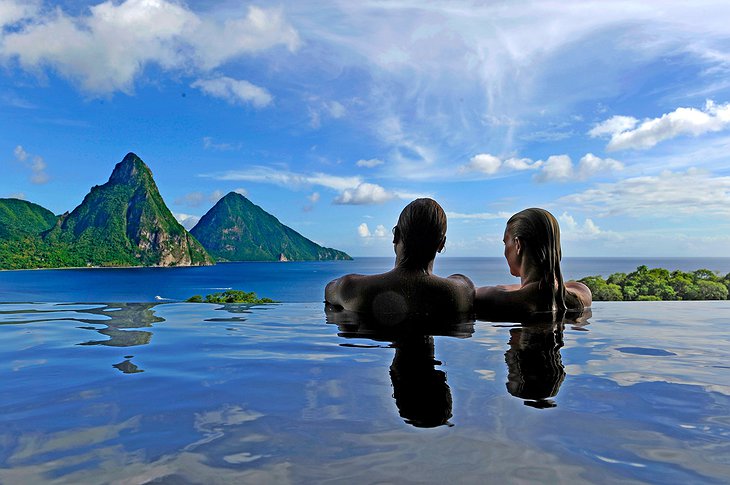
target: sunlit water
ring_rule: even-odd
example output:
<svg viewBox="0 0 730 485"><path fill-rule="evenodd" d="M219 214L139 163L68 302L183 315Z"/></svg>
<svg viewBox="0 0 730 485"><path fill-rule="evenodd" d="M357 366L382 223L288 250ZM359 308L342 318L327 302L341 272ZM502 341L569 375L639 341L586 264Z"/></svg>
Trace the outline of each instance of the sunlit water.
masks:
<svg viewBox="0 0 730 485"><path fill-rule="evenodd" d="M363 331L362 325L326 315L322 303L290 303L251 307L177 303L157 304L0 304L0 483L385 483L586 482L597 483L726 483L730 474L730 302L596 302L590 319L573 323L516 327L504 323L468 322L421 335L415 329L406 335Z"/></svg>

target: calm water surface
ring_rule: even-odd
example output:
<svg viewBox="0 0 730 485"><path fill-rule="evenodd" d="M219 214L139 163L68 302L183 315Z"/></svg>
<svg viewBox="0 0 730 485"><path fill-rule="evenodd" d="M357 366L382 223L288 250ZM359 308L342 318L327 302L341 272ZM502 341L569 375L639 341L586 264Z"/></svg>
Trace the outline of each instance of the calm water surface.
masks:
<svg viewBox="0 0 730 485"><path fill-rule="evenodd" d="M290 303L251 307L177 303L95 304L25 303L0 305L0 483L356 483L482 483L487 482L640 483L727 483L730 471L730 302L597 302L588 321L523 326L486 322L464 322L422 332L416 321L408 332L375 331L360 322L326 314L321 303Z"/></svg>
<svg viewBox="0 0 730 485"><path fill-rule="evenodd" d="M162 299L183 300L195 294L207 294L231 288L255 292L282 302L307 302L320 301L323 297L323 288L328 281L345 273L372 274L390 270L395 258L358 258L353 261L271 263L252 262L220 264L208 267L105 269L74 269L27 271L0 271L0 301L11 302L29 301L48 302L82 301L87 302L150 302ZM640 265L690 271L702 268L713 270L725 275L730 271L730 258L564 258L562 267L565 279L576 279L592 275L607 276L615 272L632 272ZM478 286L514 283L518 280L510 276L504 258L460 258L438 257L435 263L435 273L442 275L461 273L470 277Z"/></svg>

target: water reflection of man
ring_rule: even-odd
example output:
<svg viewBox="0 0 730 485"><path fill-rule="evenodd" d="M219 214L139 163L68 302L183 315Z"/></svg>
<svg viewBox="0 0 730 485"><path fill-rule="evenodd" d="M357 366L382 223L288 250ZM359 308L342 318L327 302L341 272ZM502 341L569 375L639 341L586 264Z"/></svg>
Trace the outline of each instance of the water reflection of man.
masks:
<svg viewBox="0 0 730 485"><path fill-rule="evenodd" d="M340 336L347 338L366 338L374 340L391 342L391 346L396 350L390 369L390 375L393 388L393 396L400 415L407 423L416 427L435 427L443 425L450 425L448 421L452 415L452 398L445 372L435 368L442 363L435 359L434 334L462 338L469 338L475 329L471 318L433 319L403 317L390 322L384 322L381 318L340 310L328 305L326 309L327 322L337 324Z"/></svg>
<svg viewBox="0 0 730 485"><path fill-rule="evenodd" d="M448 421L452 415L452 395L446 380L446 373L434 367L442 363L435 360L434 341L433 336L422 336L398 340L392 344L395 349L395 355L390 368L390 375L393 388L393 396L400 415L407 423L417 427L427 428L448 425Z"/></svg>
<svg viewBox="0 0 730 485"><path fill-rule="evenodd" d="M557 406L551 398L557 395L566 375L565 369L562 362L560 350L563 346L563 323L558 323L528 325L510 329L509 349L505 352L505 360L508 370L508 381L506 385L508 391L511 395L525 400L524 404L530 406L538 408L547 408Z"/></svg>

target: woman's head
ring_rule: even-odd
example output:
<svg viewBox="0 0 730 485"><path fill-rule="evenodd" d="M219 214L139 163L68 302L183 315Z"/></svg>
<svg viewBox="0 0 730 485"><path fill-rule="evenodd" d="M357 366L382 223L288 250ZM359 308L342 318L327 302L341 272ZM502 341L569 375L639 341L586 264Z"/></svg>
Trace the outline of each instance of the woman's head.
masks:
<svg viewBox="0 0 730 485"><path fill-rule="evenodd" d="M520 252L520 262L536 269L539 276L539 283L541 288L548 288L552 290L554 308L561 310L565 309L565 289L560 266L561 256L560 232L558 223L554 216L546 210L538 208L528 208L514 215L508 220L505 232L505 255L509 261L511 272L515 273L513 266L515 262L508 255L508 251Z"/></svg>
<svg viewBox="0 0 730 485"><path fill-rule="evenodd" d="M397 223L393 230L394 236L394 244L402 243L403 247L401 258L401 264L406 266L419 267L427 265L444 246L446 237L447 221L445 212L437 202L429 198L420 198L411 202L402 210Z"/></svg>

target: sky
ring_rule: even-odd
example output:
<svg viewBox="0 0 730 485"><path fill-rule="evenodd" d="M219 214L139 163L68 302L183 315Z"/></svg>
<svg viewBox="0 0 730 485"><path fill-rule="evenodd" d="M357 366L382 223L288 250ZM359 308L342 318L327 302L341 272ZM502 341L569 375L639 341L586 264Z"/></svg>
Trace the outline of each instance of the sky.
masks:
<svg viewBox="0 0 730 485"><path fill-rule="evenodd" d="M0 0L0 197L24 198L58 214L75 209L92 186L105 184L114 166L131 150L147 163L170 210L188 229L224 195L235 190L314 242L359 256L392 256L392 230L403 207L416 197L433 197L449 216L445 256L500 256L505 222L514 213L528 207L545 207L560 220L564 256L730 256L730 21L729 1L416 1L284 0L279 2L138 0L90 1Z"/></svg>

